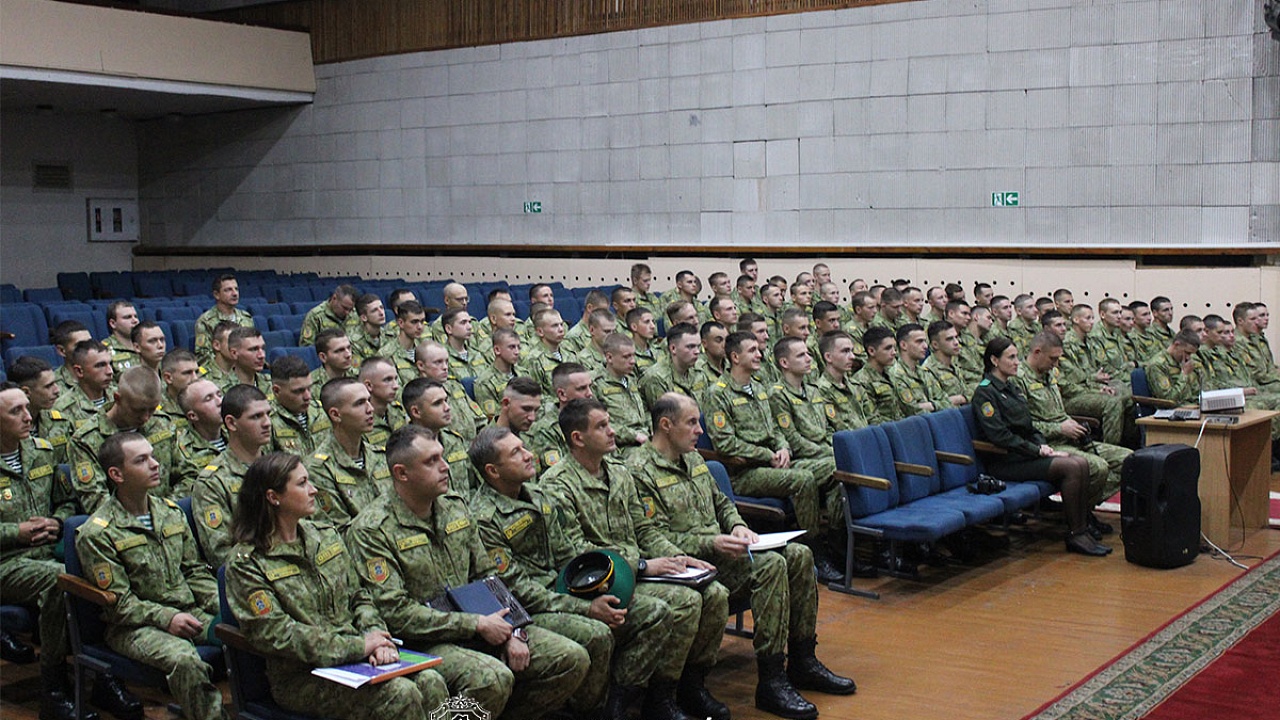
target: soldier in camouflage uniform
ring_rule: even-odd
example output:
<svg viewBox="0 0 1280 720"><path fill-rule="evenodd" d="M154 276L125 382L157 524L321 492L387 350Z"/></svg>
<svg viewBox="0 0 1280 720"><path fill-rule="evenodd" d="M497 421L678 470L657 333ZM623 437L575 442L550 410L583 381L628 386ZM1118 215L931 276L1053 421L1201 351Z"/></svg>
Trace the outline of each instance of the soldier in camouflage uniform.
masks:
<svg viewBox="0 0 1280 720"><path fill-rule="evenodd" d="M646 308L634 308L626 314L626 326L624 334L629 334L635 342L636 358L635 378L638 380L649 369L665 356L665 347L662 338L657 337L657 326L654 314Z"/></svg>
<svg viewBox="0 0 1280 720"><path fill-rule="evenodd" d="M748 313L764 314L765 305L761 298L756 279L749 275L743 274L737 278L731 298L735 303L741 315Z"/></svg>
<svg viewBox="0 0 1280 720"><path fill-rule="evenodd" d="M129 301L119 300L112 303L106 311L109 334L103 341L111 353L111 361L114 373L118 376L128 369L143 365L131 338L132 329L139 323L136 307Z"/></svg>
<svg viewBox="0 0 1280 720"><path fill-rule="evenodd" d="M73 356L75 348L79 343L93 340L91 333L81 322L73 320L65 320L50 329L50 340L57 354L63 359L63 364L54 372L64 394L69 391L79 383L73 369Z"/></svg>
<svg viewBox="0 0 1280 720"><path fill-rule="evenodd" d="M192 514L198 521L197 539L205 559L214 567L222 566L228 559L235 542L231 535L231 525L236 509L236 498L249 465L271 447L270 404L261 392L250 386L240 385L233 388L222 401L220 410L228 437L226 449L202 468L192 492Z"/></svg>
<svg viewBox="0 0 1280 720"><path fill-rule="evenodd" d="M604 339L605 364L595 375L591 393L606 406L616 433L619 457L624 461L649 438L649 415L642 399L633 373L635 369L635 353L633 340L619 333L613 333Z"/></svg>
<svg viewBox="0 0 1280 720"><path fill-rule="evenodd" d="M574 640L588 651L591 665L569 707L580 716L624 720L626 709L617 707L623 693L615 689L609 696L614 702L604 708L610 677L616 687L637 687L645 685L663 653L662 644L670 642L669 615L657 601L644 595L634 597L624 609L619 598L606 593L590 600L554 591L559 570L570 558L557 558L552 550L567 548L549 498L530 481L536 479L536 463L520 438L504 427L491 426L480 433L469 452L475 471L485 479L471 502L482 542L500 577L530 613L535 624Z"/></svg>
<svg viewBox="0 0 1280 720"><path fill-rule="evenodd" d="M1057 365L1062 355L1060 338L1055 334L1045 331L1035 336L1031 342L1028 357L1020 364L1017 375L1009 380L1025 397L1033 425L1053 449L1084 458L1089 465L1090 483L1086 493L1093 507L1110 497L1119 490L1123 461L1133 452L1127 448L1094 441L1089 437L1089 428L1072 419L1066 412L1058 385ZM1109 534L1111 527L1090 514L1090 525L1104 534Z"/></svg>
<svg viewBox="0 0 1280 720"><path fill-rule="evenodd" d="M1236 338L1233 350L1248 368L1253 383L1260 391L1269 393L1280 392L1280 376L1274 363L1265 336L1259 327L1259 310L1257 305L1249 302L1242 302L1237 304L1233 310L1233 318L1236 324Z"/></svg>
<svg viewBox="0 0 1280 720"><path fill-rule="evenodd" d="M683 572L688 568L711 569L710 563L683 555L646 516L631 475L625 465L609 457L616 448L606 409L595 399L571 400L561 412L561 426L570 442L570 455L548 471L539 483L552 499L568 547L553 550L561 557L569 557L593 548L610 548L619 552L634 569L637 577ZM681 720L687 711L698 717L728 718L728 710L706 691L701 681L706 669L713 667L728 616L727 589L715 581L700 590L676 584L639 582L635 593L661 601L671 610L671 638L651 676L642 716L659 720ZM677 685L683 706L677 707ZM685 674L686 666L695 671Z"/></svg>
<svg viewBox="0 0 1280 720"><path fill-rule="evenodd" d="M863 399L862 412L870 425L897 421L919 409L913 405L907 407L901 402L887 373L888 368L897 360L897 344L891 329L881 326L874 326L865 333L863 341L867 354L867 363L851 378L851 383L861 390Z"/></svg>
<svg viewBox="0 0 1280 720"><path fill-rule="evenodd" d="M615 331L618 320L609 310L610 301L608 295L599 290L590 290L583 301L583 313L579 322L567 330L559 350L569 356L578 356L580 362L588 364L581 359L581 352L590 345L597 334L601 340L606 335ZM593 317L595 322L599 329L592 329ZM611 321L607 326L602 323L606 318ZM603 311L603 315L596 315L596 311Z"/></svg>
<svg viewBox="0 0 1280 720"><path fill-rule="evenodd" d="M109 404L111 386L115 378L109 349L100 342L89 340L78 343L73 350L69 361L76 383L61 395L52 408L73 426L65 435L69 437L86 424Z"/></svg>
<svg viewBox="0 0 1280 720"><path fill-rule="evenodd" d="M491 363L485 366L476 377L473 387L476 401L490 421L496 417L500 409L500 405L507 383L522 373L520 367L521 343L519 335L515 330L507 328L499 328L493 331L491 346Z"/></svg>
<svg viewBox="0 0 1280 720"><path fill-rule="evenodd" d="M377 355L390 359L395 365L402 388L419 375L415 361L418 344L426 337L425 328L425 310L416 300L406 300L396 309L397 317L396 321L397 331L396 336L385 341Z"/></svg>
<svg viewBox="0 0 1280 720"><path fill-rule="evenodd" d="M1061 361L1059 383L1068 414L1096 417L1102 422L1103 440L1110 444L1120 444L1129 431L1129 403L1112 383L1113 377L1100 365L1106 358L1107 352L1102 342L1090 334L1094 324L1092 308L1085 304L1073 305L1070 326L1064 337L1064 354Z"/></svg>
<svg viewBox="0 0 1280 720"><path fill-rule="evenodd" d="M15 383L28 398L28 410L33 419L29 432L31 437L44 439L53 447L56 463L66 463L66 445L69 439L64 432L70 428L70 424L53 418L52 409L62 391L53 369L46 360L29 356L20 356L8 369L9 381Z"/></svg>
<svg viewBox="0 0 1280 720"><path fill-rule="evenodd" d="M175 429L179 429L188 424L185 413L177 401L183 390L198 379L208 379L206 371L198 364L194 355L183 349L177 349L167 353L161 362L159 374L164 388L161 402L156 411L156 415L164 418L174 425Z"/></svg>
<svg viewBox="0 0 1280 720"><path fill-rule="evenodd" d="M370 400L374 410L374 429L366 436L366 440L376 446L384 446L391 433L409 422L408 414L401 402L397 399L400 395L400 384L394 364L386 358L374 357L361 366L357 376L370 393Z"/></svg>
<svg viewBox="0 0 1280 720"><path fill-rule="evenodd" d="M526 438L527 446L535 455L540 475L568 455L568 446L559 423L559 412L570 400L594 397L590 374L584 366L575 362L566 362L557 367L552 375L556 401L549 411L544 410L528 431Z"/></svg>
<svg viewBox="0 0 1280 720"><path fill-rule="evenodd" d="M766 321L769 327L770 336L775 339L781 337L780 317L785 301L785 297L781 289L771 284L767 284L759 288L759 293L763 306L758 312Z"/></svg>
<svg viewBox="0 0 1280 720"><path fill-rule="evenodd" d="M14 384L0 385L0 598L6 604L19 604L38 608L41 644L40 671L43 689L40 717L49 720L69 720L75 716L65 658L69 651L64 595L57 587L57 577L65 569L54 553L60 539L63 521L77 512L75 496L65 482L57 477L54 448L47 440L29 437L32 424L28 397Z"/></svg>
<svg viewBox="0 0 1280 720"><path fill-rule="evenodd" d="M661 314L665 310L658 295L651 292L652 278L652 271L648 265L641 263L636 263L631 266L629 275L631 284L631 288L634 293L637 307L645 307L657 314Z"/></svg>
<svg viewBox="0 0 1280 720"><path fill-rule="evenodd" d="M438 610L427 603L449 590L493 574L496 568L481 542L478 527L462 497L449 493L449 474L441 445L426 431L415 426L395 432L388 446L388 461L394 473L394 489L364 509L346 535L357 572L391 632L444 659L438 669L453 694L471 696L493 715L513 719L536 718L557 708L577 690L591 660L583 647L550 630L535 626L514 630L504 617L506 610L484 616Z"/></svg>
<svg viewBox="0 0 1280 720"><path fill-rule="evenodd" d="M300 357L286 355L277 359L272 368L272 393L270 397L273 440L273 449L308 456L327 436L331 428L330 422L319 403L317 398L312 395L308 366Z"/></svg>
<svg viewBox="0 0 1280 720"><path fill-rule="evenodd" d="M862 412L863 400L860 388L848 381L850 374L857 361L853 340L848 333L840 331L826 334L819 341L819 350L824 359L824 369L817 378L814 384L832 411L831 421L833 431L851 430L866 427L867 421Z"/></svg>
<svg viewBox="0 0 1280 720"><path fill-rule="evenodd" d="M743 459L745 466L731 469L734 492L747 496L791 498L797 526L808 533L806 541L813 547L819 579L824 582L835 582L844 578L831 562L819 538L820 521L819 510L820 482L810 470L795 466L791 449L775 421L769 402L770 393L750 379L760 364L760 352L757 341L750 333L736 332L727 337L725 348L731 367L706 393L705 409L708 433L717 452L727 457Z"/></svg>
<svg viewBox="0 0 1280 720"><path fill-rule="evenodd" d="M701 344L697 328L688 324L680 324L668 329L666 351L661 359L641 376L639 386L646 409L666 392L679 392L695 399L701 396L707 386L705 380L695 367L701 352Z"/></svg>
<svg viewBox="0 0 1280 720"><path fill-rule="evenodd" d="M403 396L407 405L411 423L431 431L433 436L443 447L445 461L450 467L450 490L453 494L469 499L477 482L471 475L471 467L466 454L470 443L453 429L453 414L445 387L432 379L420 378L413 381L405 388Z"/></svg>
<svg viewBox="0 0 1280 720"><path fill-rule="evenodd" d="M117 602L103 609L106 642L113 651L164 672L170 691L179 700L185 717L194 720L222 720L222 694L212 680L212 669L198 655L195 645L216 644L211 630L218 620L217 582L201 559L184 512L172 501L154 496L161 483L160 467L146 439L135 432L115 434L103 444L99 458L115 490L80 529L74 547L91 580L100 589L117 594Z"/></svg>
<svg viewBox="0 0 1280 720"><path fill-rule="evenodd" d="M328 328L347 328L355 326L360 319L353 312L359 292L351 285L344 284L336 287L330 297L307 312L303 321L299 337L299 346L313 346L320 330Z"/></svg>
<svg viewBox="0 0 1280 720"><path fill-rule="evenodd" d="M923 371L919 365L927 358L928 342L925 330L917 323L908 323L899 328L895 336L898 347L898 359L889 368L887 374L905 414L915 414L921 412L934 412L951 406L950 398L943 390L934 375Z"/></svg>
<svg viewBox="0 0 1280 720"><path fill-rule="evenodd" d="M541 388L532 378L521 376L512 380L504 391L498 415L488 427L504 427L520 437L527 435L538 418L541 406ZM476 481L483 479L477 476Z"/></svg>
<svg viewBox="0 0 1280 720"><path fill-rule="evenodd" d="M701 431L698 406L692 399L673 393L662 398L654 407L655 436L631 460L630 467L645 508L651 512L654 523L671 542L692 555L715 564L721 581L732 595L749 595L755 624L753 642L758 664L757 707L787 717L817 717L817 709L797 692L796 686L844 695L857 691L853 680L833 675L814 655L818 598L810 550L800 543L789 543L778 551L748 555L748 546L759 539L739 516L731 501L719 491L706 464L694 448ZM791 652L789 673L783 671L785 648Z"/></svg>
<svg viewBox="0 0 1280 720"><path fill-rule="evenodd" d="M350 339L343 328L326 328L317 334L315 345L320 364L311 374L313 396L318 396L323 385L330 380L342 377L357 377L357 370L353 362L352 348Z"/></svg>
<svg viewBox="0 0 1280 720"><path fill-rule="evenodd" d="M265 341L260 331L255 327L237 327L228 333L226 342L233 359L231 370L220 385L224 393L236 384L252 384L270 398L272 391L270 378L265 372Z"/></svg>
<svg viewBox="0 0 1280 720"><path fill-rule="evenodd" d="M1023 293L1016 296L1013 301L1014 316L1007 323L1005 333L1018 347L1020 354L1024 354L1028 351L1031 339L1040 331L1039 317L1035 307L1034 297L1029 294Z"/></svg>
<svg viewBox="0 0 1280 720"><path fill-rule="evenodd" d="M339 533L327 523L313 523L308 519L316 510L315 491L296 455L277 453L256 460L247 473L237 502L243 512L235 518L234 534L241 543L234 548L226 573L228 602L249 643L265 657L267 677L273 699L286 710L348 720L375 718L404 718L422 720L449 697L443 678L433 668L355 690L311 674L311 669L361 661L384 665L398 658L396 647L357 573Z"/></svg>
<svg viewBox="0 0 1280 720"><path fill-rule="evenodd" d="M442 345L429 340L418 345L415 362L420 376L441 384L447 392L453 416L451 426L468 444L478 431L487 421L485 414L477 403L467 394L463 385L450 373L448 361L448 350Z"/></svg>
<svg viewBox="0 0 1280 720"><path fill-rule="evenodd" d="M781 371L782 380L770 388L768 401L776 424L792 454L792 467L809 471L818 483L820 496L828 509L829 526L838 527L843 525L839 484L833 477L836 467L831 439L834 432L835 408L826 399L822 392L808 379L812 373L812 363L807 346L797 338L783 338L773 349L775 360Z"/></svg>
<svg viewBox="0 0 1280 720"><path fill-rule="evenodd" d="M189 385L181 394L179 400L186 409L188 422L176 430L173 451L174 466L170 470L175 497L190 495L197 476L219 453L226 449L227 442L220 410L223 399L222 391L212 382L205 380L197 380Z"/></svg>
<svg viewBox="0 0 1280 720"><path fill-rule="evenodd" d="M355 378L341 378L324 385L321 401L332 425L332 432L310 457L305 459L307 470L317 490L317 501L323 518L344 532L360 510L389 489L391 480L382 447L376 447L364 441L364 434L373 429L373 409L367 388Z"/></svg>
<svg viewBox="0 0 1280 720"><path fill-rule="evenodd" d="M1207 369L1207 383L1204 389L1242 388L1247 407L1269 410L1280 410L1280 395L1260 392L1258 388L1252 385L1252 370L1247 357L1233 350L1236 343L1234 328L1231 323L1216 315L1207 315L1204 319L1204 341L1197 356ZM1280 438L1280 417L1272 420L1272 440Z"/></svg>
<svg viewBox="0 0 1280 720"><path fill-rule="evenodd" d="M1134 349L1136 365L1140 367L1145 366L1147 360L1163 350L1167 343L1160 343L1154 336L1150 329L1154 319L1152 312L1148 303L1138 300L1130 302L1128 307L1133 313L1135 325L1133 330L1130 334L1130 341Z"/></svg>
<svg viewBox="0 0 1280 720"><path fill-rule="evenodd" d="M244 327L252 327L255 323L250 313L238 307L240 295L237 278L233 275L226 274L216 277L212 284L212 294L215 304L197 318L194 330L194 344L197 360L204 365L213 361L212 337L214 328L221 322L228 321Z"/></svg>
<svg viewBox="0 0 1280 720"><path fill-rule="evenodd" d="M697 398L701 404L705 404L705 395L719 379L730 368L725 351L725 341L729 334L728 329L718 323L709 322L701 325L699 332L702 345L701 354L695 365L695 370L701 375L705 390L702 398Z"/></svg>
<svg viewBox="0 0 1280 720"><path fill-rule="evenodd" d="M1103 355L1099 359L1099 367L1107 372L1112 378L1111 383L1122 395L1126 393L1131 394L1131 372L1135 363L1131 356L1131 350L1123 328L1123 308L1116 298L1105 298L1098 305L1100 318L1100 322L1095 323L1090 334L1100 344Z"/></svg>
<svg viewBox="0 0 1280 720"><path fill-rule="evenodd" d="M559 312L549 308L533 313L531 320L535 342L526 354L522 348L523 363L528 374L542 385L544 399L555 396L551 381L551 374L558 365L568 359L572 359L570 355L561 351L561 345L565 336L564 322Z"/></svg>
<svg viewBox="0 0 1280 720"><path fill-rule="evenodd" d="M450 375L455 378L474 377L487 366L486 358L476 348L472 341L473 329L473 319L465 308L447 310L441 317L441 325L445 337L443 342L448 353L448 363Z"/></svg>
<svg viewBox="0 0 1280 720"><path fill-rule="evenodd" d="M853 294L851 301L852 315L851 319L843 329L847 332L854 343L854 353L860 359L864 359L866 354L862 340L863 336L873 320L878 316L879 303L869 292L860 291Z"/></svg>
<svg viewBox="0 0 1280 720"><path fill-rule="evenodd" d="M983 365L981 356L983 347L977 336L970 329L973 320L970 306L962 300L948 301L945 313L946 320L955 327L960 346L959 351L952 359L952 367L966 386L970 388L976 387L983 377Z"/></svg>
<svg viewBox="0 0 1280 720"><path fill-rule="evenodd" d="M505 329L515 333L517 337L523 340L527 335L526 323L517 317L515 308L509 293L499 288L491 291L486 310L486 317L473 323L472 348L489 364L492 358L493 336L495 332Z"/></svg>
<svg viewBox="0 0 1280 720"><path fill-rule="evenodd" d="M368 358L378 356L380 350L387 341L394 340L398 335L398 326L386 323L386 312L382 300L375 294L367 293L358 298L354 309L360 322L347 330L350 341L354 366L360 367Z"/></svg>
<svg viewBox="0 0 1280 720"><path fill-rule="evenodd" d="M160 465L161 484L155 492L157 497L177 499L182 496L172 484L171 471L174 455L174 432L170 423L152 416L161 396L160 379L149 368L130 368L122 375L114 396L114 404L94 417L76 432L71 441L69 454L74 478L74 486L82 507L91 513L109 498L110 486L106 471L98 462L98 450L107 438L120 432L136 431L143 435L153 447L152 453Z"/></svg>

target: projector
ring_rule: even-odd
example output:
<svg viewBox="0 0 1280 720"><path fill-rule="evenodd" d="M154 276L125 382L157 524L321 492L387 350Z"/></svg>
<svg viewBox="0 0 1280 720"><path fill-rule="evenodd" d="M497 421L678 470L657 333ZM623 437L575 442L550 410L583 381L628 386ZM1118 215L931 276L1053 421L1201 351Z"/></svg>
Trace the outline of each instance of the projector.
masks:
<svg viewBox="0 0 1280 720"><path fill-rule="evenodd" d="M1242 387L1222 390L1202 391L1200 397L1201 413L1218 413L1231 412L1236 413L1243 412L1245 405L1244 395Z"/></svg>

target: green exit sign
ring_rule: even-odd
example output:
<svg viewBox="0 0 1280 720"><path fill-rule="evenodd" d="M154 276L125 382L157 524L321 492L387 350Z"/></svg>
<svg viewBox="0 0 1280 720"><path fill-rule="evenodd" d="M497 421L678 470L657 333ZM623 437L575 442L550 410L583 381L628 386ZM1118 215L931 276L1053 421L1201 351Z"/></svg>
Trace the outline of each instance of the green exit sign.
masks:
<svg viewBox="0 0 1280 720"><path fill-rule="evenodd" d="M993 192L991 198L991 203L993 207L1019 207L1020 193L1015 191L1013 192Z"/></svg>
<svg viewBox="0 0 1280 720"><path fill-rule="evenodd" d="M542 213L542 203L539 201L530 201L524 203L524 213Z"/></svg>

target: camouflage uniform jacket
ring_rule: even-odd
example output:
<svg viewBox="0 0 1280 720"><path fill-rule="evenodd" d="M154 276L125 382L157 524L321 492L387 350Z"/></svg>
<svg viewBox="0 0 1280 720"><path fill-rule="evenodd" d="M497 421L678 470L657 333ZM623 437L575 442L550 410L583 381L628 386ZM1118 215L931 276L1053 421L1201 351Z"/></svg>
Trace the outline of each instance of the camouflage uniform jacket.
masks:
<svg viewBox="0 0 1280 720"><path fill-rule="evenodd" d="M509 373L502 373L493 366L489 364L476 376L473 386L476 401L487 418L491 420L497 417L501 409L501 401L507 385L510 381L521 374L520 367L516 367Z"/></svg>
<svg viewBox="0 0 1280 720"><path fill-rule="evenodd" d="M448 364L450 376L457 378L478 376L488 365L483 355L475 349L474 344L461 351L455 349L450 345L445 343L448 354Z"/></svg>
<svg viewBox="0 0 1280 720"><path fill-rule="evenodd" d="M366 442L360 444L365 469L360 469L353 458L343 448L331 434L305 462L312 483L317 489L316 504L324 519L344 531L361 509L392 488L391 474L387 466L383 449Z"/></svg>
<svg viewBox="0 0 1280 720"><path fill-rule="evenodd" d="M1071 441L1061 433L1061 424L1069 419L1059 387L1058 378L1059 372L1056 368L1045 374L1037 374L1028 363L1021 362L1017 375L1008 380L1025 399L1030 414L1033 427L1050 442L1059 443L1067 443Z"/></svg>
<svg viewBox="0 0 1280 720"><path fill-rule="evenodd" d="M949 399L946 407L950 407L950 397L954 395L960 395L968 399L977 385L971 386L962 379L960 375L953 366L947 366L940 362L935 354L932 354L920 364L922 372L931 376L937 384L944 396Z"/></svg>
<svg viewBox="0 0 1280 720"><path fill-rule="evenodd" d="M307 406L308 421L305 428L294 415L276 402L272 401L270 414L272 426L272 446L275 450L293 453L304 457L312 453L319 444L326 438L331 427L331 421L320 406L314 401Z"/></svg>
<svg viewBox="0 0 1280 720"><path fill-rule="evenodd" d="M950 401L933 375L922 370L918 364L913 365L898 359L888 370L888 375L904 413L907 416L924 412L918 404L922 402L932 403L935 411L950 407Z"/></svg>
<svg viewBox="0 0 1280 720"><path fill-rule="evenodd" d="M487 423L487 419L479 404L468 395L463 385L451 375L444 383L445 389L448 394L452 416L451 427L468 442L474 439L479 429Z"/></svg>
<svg viewBox="0 0 1280 720"><path fill-rule="evenodd" d="M55 547L53 543L37 546L24 545L19 542L19 525L33 517L52 517L64 520L78 512L77 502L65 478L58 477L54 447L47 441L39 438L27 438L18 442L22 471L17 473L6 463L0 462L0 563L18 557L34 559L53 559Z"/></svg>
<svg viewBox="0 0 1280 720"><path fill-rule="evenodd" d="M119 431L104 412L77 431L70 444L69 459L72 465L73 485L83 508L88 512L94 512L110 495L111 482L98 460L97 452L106 439ZM182 496L175 494L176 488L171 484L174 453L174 432L172 426L162 419L153 417L137 431L152 444L154 457L160 465L161 484L150 493L155 497L175 499Z"/></svg>
<svg viewBox="0 0 1280 720"><path fill-rule="evenodd" d="M417 517L395 492L389 492L366 507L347 532L347 540L357 572L391 632L403 638L426 643L459 642L474 639L479 615L437 610L425 604L453 587L459 587L494 573L494 567L480 540L479 530L463 498L450 494L438 497L427 517Z"/></svg>
<svg viewBox="0 0 1280 720"><path fill-rule="evenodd" d="M121 340L112 333L103 342L111 352L111 363L116 379L126 370L142 364L140 357L132 344Z"/></svg>
<svg viewBox="0 0 1280 720"><path fill-rule="evenodd" d="M340 328L348 330L359 323L358 316L353 312L348 314L345 319L338 317L330 308L328 299L326 299L306 313L301 327L299 339L299 346L314 346L316 335L322 330L329 328Z"/></svg>
<svg viewBox="0 0 1280 720"><path fill-rule="evenodd" d="M174 465L170 471L173 489L173 497L178 498L191 495L196 479L203 469L208 466L221 451L188 425L176 431L173 456ZM220 430L219 438L224 449L226 442L225 431Z"/></svg>
<svg viewBox="0 0 1280 720"><path fill-rule="evenodd" d="M831 438L835 431L833 425L836 412L834 405L828 403L823 393L814 384L805 381L799 389L784 381L773 386L769 393L769 402L776 424L796 459L831 457L833 452Z"/></svg>
<svg viewBox="0 0 1280 720"><path fill-rule="evenodd" d="M1166 399L1185 404L1198 402L1200 389L1208 380L1203 370L1203 365L1197 363L1192 375L1184 375L1181 370L1181 366L1166 349L1148 360L1145 370L1152 395L1157 398Z"/></svg>
<svg viewBox="0 0 1280 720"><path fill-rule="evenodd" d="M551 412L543 413L533 424L523 438L530 450L534 454L538 467L539 475L559 462L568 455L568 446L558 422L558 407Z"/></svg>
<svg viewBox="0 0 1280 720"><path fill-rule="evenodd" d="M234 308L230 315L221 315L216 304L197 318L194 328L194 346L197 359L202 365L211 362L213 357L212 340L213 332L217 325L224 321L231 321L243 327L254 327L254 321L251 313L238 307Z"/></svg>
<svg viewBox="0 0 1280 720"><path fill-rule="evenodd" d="M617 378L606 369L597 374L593 382L593 395L607 407L611 424L617 435L617 443L619 447L633 447L638 445L635 437L639 434L647 436L651 433L649 413L641 397L634 377Z"/></svg>
<svg viewBox="0 0 1280 720"><path fill-rule="evenodd" d="M850 382L861 389L863 400L862 411L869 424L877 424L896 421L904 418L906 413L889 377L885 372L876 371L869 363L854 374ZM919 410L913 406L913 411Z"/></svg>
<svg viewBox="0 0 1280 720"><path fill-rule="evenodd" d="M677 392L698 400L706 389L706 379L695 367L682 375L677 372L668 355L666 356L641 375L639 385L640 393L646 407L650 408L665 392Z"/></svg>
<svg viewBox="0 0 1280 720"><path fill-rule="evenodd" d="M851 430L866 427L867 421L862 409L865 403L861 388L851 382L846 378L844 382L838 385L832 380L829 374L824 372L819 376L814 384L835 414L831 421L833 431Z"/></svg>
<svg viewBox="0 0 1280 720"><path fill-rule="evenodd" d="M206 560L216 568L229 559L229 554L235 542L231 534L231 524L238 501L238 496L248 466L229 449L219 455L203 468L192 489L192 513L199 523L198 541Z"/></svg>
<svg viewBox="0 0 1280 720"><path fill-rule="evenodd" d="M705 462L696 451L685 454L677 461L669 460L647 442L631 459L630 466L645 514L669 541L688 554L710 561L717 559L713 541L717 535L730 532L737 526L746 526L730 499L720 491Z"/></svg>
<svg viewBox="0 0 1280 720"><path fill-rule="evenodd" d="M725 373L706 393L704 408L708 433L716 450L727 456L752 460L762 465L769 465L776 451L790 447L774 421L768 391L753 381L749 386L749 392L736 382L729 373Z"/></svg>
<svg viewBox="0 0 1280 720"><path fill-rule="evenodd" d="M312 668L364 660L364 633L387 629L362 585L339 534L330 526L305 520L299 521L297 542L279 543L264 551L242 544L234 548L225 574L229 604L251 646L266 656L268 678L309 673Z"/></svg>
<svg viewBox="0 0 1280 720"><path fill-rule="evenodd" d="M607 456L602 463L603 477L596 478L570 454L547 472L539 484L552 499L567 547L553 550L557 557L571 557L591 549L608 548L618 551L635 570L640 558L678 556L682 551L665 537L648 517L639 497L635 481L625 464Z"/></svg>
<svg viewBox="0 0 1280 720"><path fill-rule="evenodd" d="M409 423L409 419L407 412L399 401L394 401L386 407L386 412L382 415L375 414L374 428L365 435L365 441L384 448L391 433Z"/></svg>
<svg viewBox="0 0 1280 720"><path fill-rule="evenodd" d="M103 609L102 617L110 625L125 628L152 627L166 629L174 616L180 612L188 612L205 621L218 613L217 581L199 557L197 546L184 512L172 501L149 497L152 529L148 529L112 496L81 526L76 539L76 548L89 579L101 589L116 593L118 602Z"/></svg>

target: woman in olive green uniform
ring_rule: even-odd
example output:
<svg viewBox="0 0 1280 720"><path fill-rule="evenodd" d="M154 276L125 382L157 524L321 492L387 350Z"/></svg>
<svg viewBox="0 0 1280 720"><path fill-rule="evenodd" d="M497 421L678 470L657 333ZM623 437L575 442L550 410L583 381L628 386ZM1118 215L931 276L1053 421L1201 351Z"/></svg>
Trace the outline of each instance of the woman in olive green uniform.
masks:
<svg viewBox="0 0 1280 720"><path fill-rule="evenodd" d="M275 452L258 459L248 468L240 491L232 530L239 544L232 550L226 573L228 601L249 642L267 658L267 673L274 701L291 711L345 719L398 718L424 720L449 697L442 676L430 669L380 684L353 689L309 674L313 668L363 661L380 665L398 658L396 646L359 580L340 535L331 526L306 520L315 512L315 491L298 456Z"/></svg>
<svg viewBox="0 0 1280 720"><path fill-rule="evenodd" d="M1069 529L1066 545L1068 551L1095 556L1108 555L1112 549L1100 543L1089 532L1088 519L1091 513L1086 492L1090 470L1084 460L1053 449L1034 427L1026 401L1008 381L1017 374L1019 363L1017 349L1007 337L997 337L988 342L983 353L985 376L973 394L972 403L980 437L1006 450L1004 454L994 454L984 458L988 471L997 478L1010 481L1046 480L1060 489Z"/></svg>

